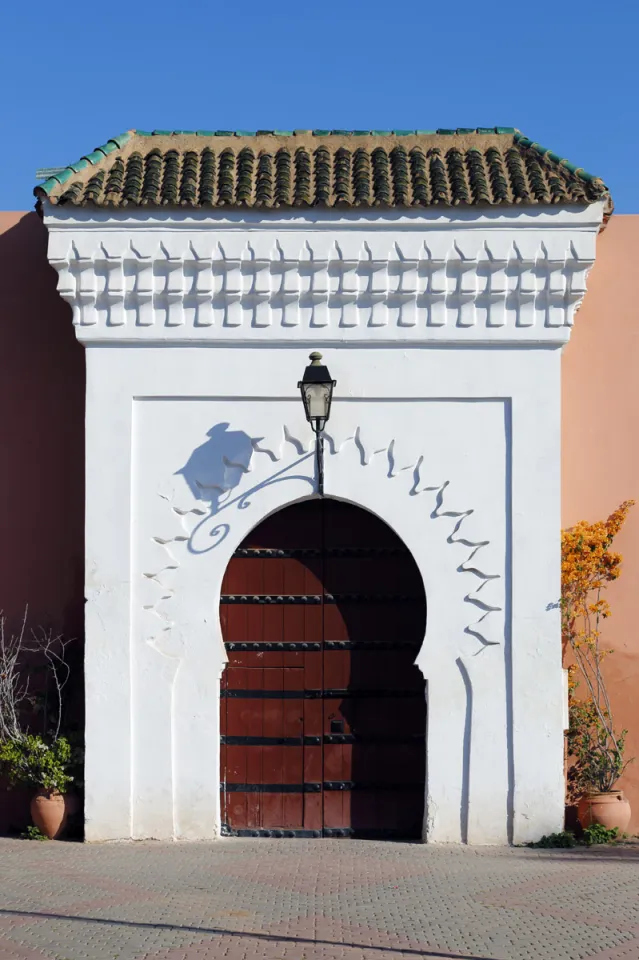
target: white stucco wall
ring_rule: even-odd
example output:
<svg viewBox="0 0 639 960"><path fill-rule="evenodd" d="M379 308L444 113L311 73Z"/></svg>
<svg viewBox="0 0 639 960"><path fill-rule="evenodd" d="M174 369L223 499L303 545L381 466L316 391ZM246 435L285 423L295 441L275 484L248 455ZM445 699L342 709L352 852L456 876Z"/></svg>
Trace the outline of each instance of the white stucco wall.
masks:
<svg viewBox="0 0 639 960"><path fill-rule="evenodd" d="M49 208L50 256L87 352L86 838L210 838L219 835L219 679L225 663L217 607L222 576L235 547L268 513L316 493L312 439L296 388L311 348L320 346L337 385L327 436L325 493L366 507L391 525L409 547L423 575L428 605L426 636L418 658L428 689L426 840L499 844L533 839L562 827L564 694L559 632L559 358L592 261L601 208L597 205L579 210L385 217L289 216L278 219L185 214L114 216Z"/></svg>

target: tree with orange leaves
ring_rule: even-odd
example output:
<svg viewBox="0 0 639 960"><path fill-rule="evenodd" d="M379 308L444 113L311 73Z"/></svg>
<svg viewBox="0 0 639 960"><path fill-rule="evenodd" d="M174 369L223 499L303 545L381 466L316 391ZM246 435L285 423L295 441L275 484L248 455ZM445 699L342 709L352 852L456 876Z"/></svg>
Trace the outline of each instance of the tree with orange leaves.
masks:
<svg viewBox="0 0 639 960"><path fill-rule="evenodd" d="M576 662L569 668L570 725L567 734L568 755L575 761L568 772L568 790L571 801L586 792L605 792L611 790L629 762L622 759L627 730L615 731L612 718L610 701L602 672L602 662L610 651L601 647L600 623L610 615L610 607L603 593L609 583L620 576L622 555L611 551L613 540L623 525L634 500L627 500L606 520L593 523L582 521L562 532L562 638L565 652L569 645ZM578 674L585 683L587 699L578 699L575 695Z"/></svg>

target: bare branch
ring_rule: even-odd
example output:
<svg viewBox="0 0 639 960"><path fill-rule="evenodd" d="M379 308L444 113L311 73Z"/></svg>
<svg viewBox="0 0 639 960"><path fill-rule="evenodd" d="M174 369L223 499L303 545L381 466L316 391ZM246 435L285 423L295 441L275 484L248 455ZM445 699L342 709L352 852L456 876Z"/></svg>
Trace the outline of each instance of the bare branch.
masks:
<svg viewBox="0 0 639 960"><path fill-rule="evenodd" d="M51 728L48 732L55 740L59 737L62 721L63 691L70 677L70 667L66 659L66 650L71 640L42 627L30 631L30 639L26 640L28 612L27 605L17 634L7 630L7 619L0 611L0 741L24 739L28 732L21 717L22 707L30 698L27 671L29 665L24 659L41 658L47 667L47 675L53 682L55 701ZM45 714L45 724L49 715Z"/></svg>

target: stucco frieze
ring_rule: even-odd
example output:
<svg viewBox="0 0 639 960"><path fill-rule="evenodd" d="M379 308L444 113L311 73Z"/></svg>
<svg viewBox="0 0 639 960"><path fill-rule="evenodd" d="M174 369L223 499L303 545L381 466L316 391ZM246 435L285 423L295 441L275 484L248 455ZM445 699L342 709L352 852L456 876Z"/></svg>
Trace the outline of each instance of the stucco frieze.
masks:
<svg viewBox="0 0 639 960"><path fill-rule="evenodd" d="M144 222L50 226L49 260L59 273L58 292L71 304L78 337L83 340L250 341L396 340L418 342L566 341L574 314L586 292L586 278L594 260L598 217L541 221L528 215L481 221L451 220L445 227L428 222L386 223L386 229L357 222L316 225L213 222L187 227L176 219L151 228Z"/></svg>

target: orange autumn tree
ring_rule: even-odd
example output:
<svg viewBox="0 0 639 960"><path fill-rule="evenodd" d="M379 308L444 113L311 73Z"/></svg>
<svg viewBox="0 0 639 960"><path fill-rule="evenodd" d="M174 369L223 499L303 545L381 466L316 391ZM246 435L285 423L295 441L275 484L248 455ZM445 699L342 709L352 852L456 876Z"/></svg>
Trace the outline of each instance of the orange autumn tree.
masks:
<svg viewBox="0 0 639 960"><path fill-rule="evenodd" d="M629 761L622 759L627 730L615 731L609 697L602 672L602 662L610 651L601 646L601 621L610 615L610 607L603 593L609 583L620 576L622 556L610 549L634 502L628 499L606 520L593 523L583 521L562 532L562 638L565 651L570 646L575 662L569 669L570 725L567 734L568 755L573 761L568 773L568 791L570 801L587 792L605 792L611 790ZM577 698L576 693L581 681L585 683L585 699Z"/></svg>

